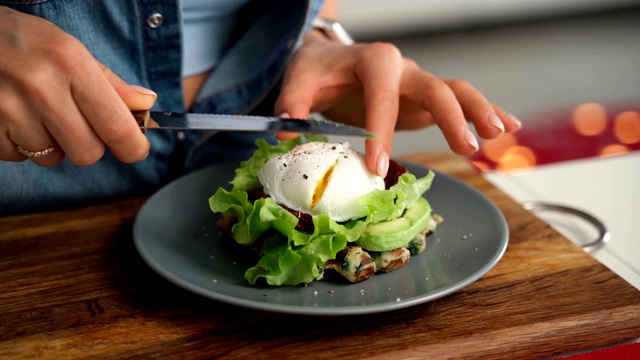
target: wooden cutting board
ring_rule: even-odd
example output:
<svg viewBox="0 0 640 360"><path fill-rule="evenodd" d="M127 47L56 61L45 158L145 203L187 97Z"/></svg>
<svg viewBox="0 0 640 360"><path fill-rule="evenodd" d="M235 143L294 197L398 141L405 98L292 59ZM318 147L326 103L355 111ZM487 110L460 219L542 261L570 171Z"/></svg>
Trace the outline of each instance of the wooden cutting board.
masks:
<svg viewBox="0 0 640 360"><path fill-rule="evenodd" d="M509 224L510 238L508 249L498 265L477 282L444 298L410 308L374 315L322 317L277 314L245 309L203 298L170 284L151 270L138 255L133 244L132 223L144 199L135 199L71 210L0 218L0 358L81 358L94 357L117 358L329 358L347 359L374 358L538 358L606 345L640 337L640 292L520 206L474 171L462 157L444 154L417 154L404 159L456 176L484 193L501 209Z"/></svg>

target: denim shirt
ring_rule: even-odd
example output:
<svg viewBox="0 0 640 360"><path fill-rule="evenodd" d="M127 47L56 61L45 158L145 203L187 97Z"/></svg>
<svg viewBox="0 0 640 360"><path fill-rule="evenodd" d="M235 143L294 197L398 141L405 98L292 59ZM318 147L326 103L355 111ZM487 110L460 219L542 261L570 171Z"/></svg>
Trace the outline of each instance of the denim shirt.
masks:
<svg viewBox="0 0 640 360"><path fill-rule="evenodd" d="M148 194L178 176L206 165L227 161L239 161L251 155L255 138L263 135L247 133L227 133L175 132L154 130L147 133L152 146L148 159L134 164L120 164L108 151L100 162L86 168L77 168L67 160L51 168L42 168L29 161L18 163L0 162L0 214L20 212L58 207L62 204L90 202L108 198ZM154 90L159 96L153 110L184 111L181 72L181 15L178 1L129 0L0 0L0 6L6 6L47 19L82 42L95 57L128 83L140 85ZM242 9L238 27L234 33L231 46L221 59L197 95L191 112L242 114L248 113L271 115L279 83L288 63L322 4L322 0L255 0Z"/></svg>

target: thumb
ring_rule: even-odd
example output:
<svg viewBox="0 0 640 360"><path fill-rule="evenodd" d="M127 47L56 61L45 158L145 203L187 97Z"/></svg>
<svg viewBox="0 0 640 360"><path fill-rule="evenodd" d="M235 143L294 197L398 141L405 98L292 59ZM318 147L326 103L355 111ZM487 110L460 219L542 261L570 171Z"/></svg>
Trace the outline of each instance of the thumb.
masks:
<svg viewBox="0 0 640 360"><path fill-rule="evenodd" d="M130 110L148 110L153 106L157 98L157 94L153 91L138 85L132 85L128 84L107 67L100 63L100 65L107 79Z"/></svg>
<svg viewBox="0 0 640 360"><path fill-rule="evenodd" d="M157 94L153 91L144 87L137 85L130 84L126 84L120 89L116 88L116 90L130 110L147 110L152 108L157 98Z"/></svg>

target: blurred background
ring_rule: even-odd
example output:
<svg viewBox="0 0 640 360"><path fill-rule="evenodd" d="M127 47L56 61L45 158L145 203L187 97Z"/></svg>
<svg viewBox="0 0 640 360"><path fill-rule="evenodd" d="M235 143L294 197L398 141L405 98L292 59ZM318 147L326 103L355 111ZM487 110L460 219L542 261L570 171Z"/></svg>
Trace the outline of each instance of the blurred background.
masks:
<svg viewBox="0 0 640 360"><path fill-rule="evenodd" d="M407 56L412 58L426 70L440 77L465 79L483 92L490 100L516 116L528 127L549 117L550 112L557 117L584 103L595 103L618 108L639 103L640 87L640 0L350 0L343 0L342 5L342 23L357 41L382 40L392 42ZM421 151L448 150L446 143L436 127L416 132L397 133L392 157ZM351 140L356 148L362 150L362 145Z"/></svg>
<svg viewBox="0 0 640 360"><path fill-rule="evenodd" d="M468 159L491 182L520 204L534 201L561 205L586 212L602 223L611 239L604 246L590 250L585 245L607 234L598 235L592 222L561 211L543 212L532 210L547 223L592 254L595 258L640 290L640 242L636 222L640 215L640 150L640 80L640 0L343 0L343 25L359 41L383 40L393 43L407 56L414 59L422 68L440 77L466 79L482 92L490 100L522 120L523 129L513 135L503 135L495 140L481 142L481 151ZM395 133L392 157L427 151L450 151L438 128L432 127L426 130ZM361 152L364 144L361 140L339 139L349 141Z"/></svg>

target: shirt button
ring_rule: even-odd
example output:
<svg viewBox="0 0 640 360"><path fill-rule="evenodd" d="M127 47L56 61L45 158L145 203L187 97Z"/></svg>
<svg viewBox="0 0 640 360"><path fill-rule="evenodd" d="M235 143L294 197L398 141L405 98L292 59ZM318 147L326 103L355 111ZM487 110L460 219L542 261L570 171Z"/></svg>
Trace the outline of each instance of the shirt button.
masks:
<svg viewBox="0 0 640 360"><path fill-rule="evenodd" d="M164 19L163 15L159 13L155 13L150 15L147 19L147 25L152 28L156 28L160 27L163 23Z"/></svg>

